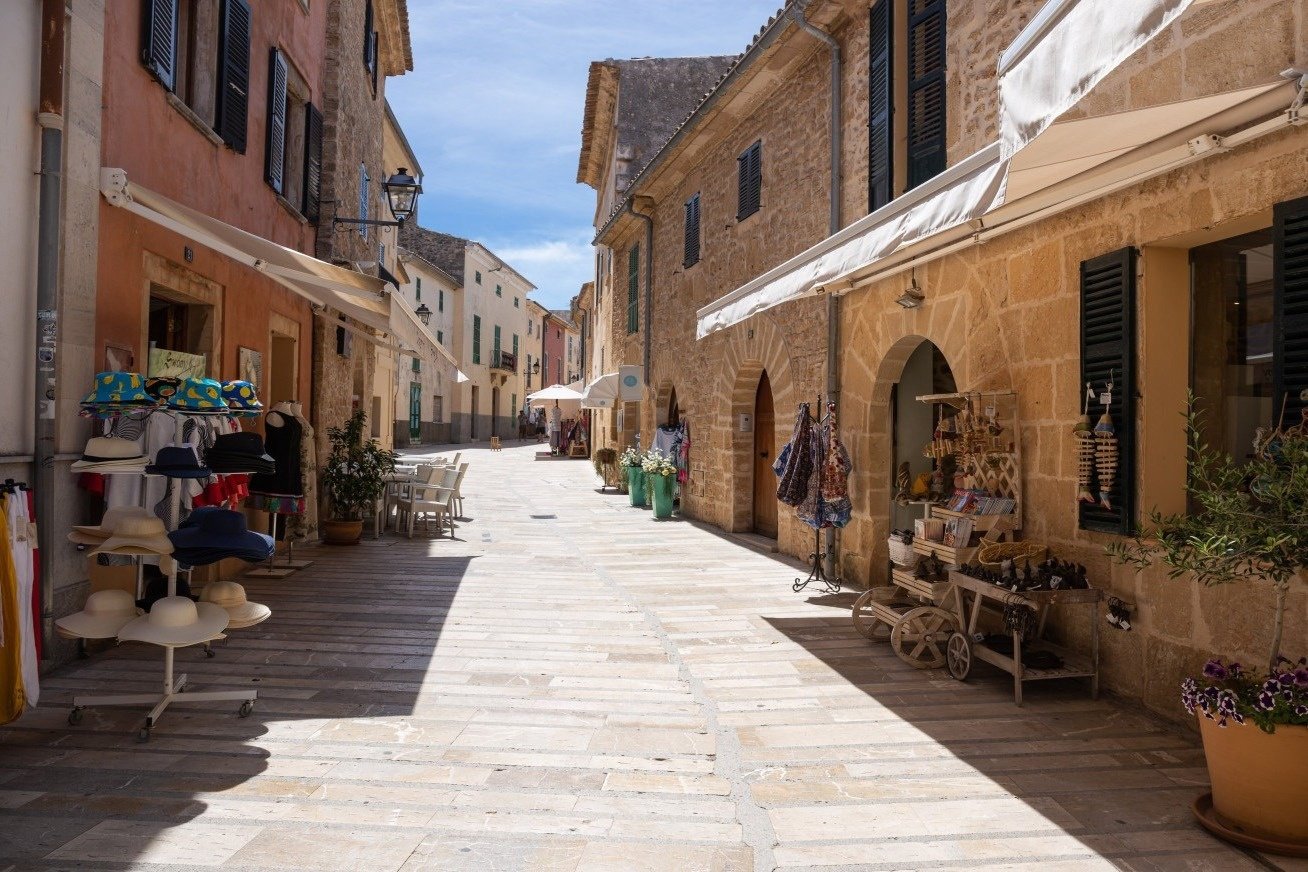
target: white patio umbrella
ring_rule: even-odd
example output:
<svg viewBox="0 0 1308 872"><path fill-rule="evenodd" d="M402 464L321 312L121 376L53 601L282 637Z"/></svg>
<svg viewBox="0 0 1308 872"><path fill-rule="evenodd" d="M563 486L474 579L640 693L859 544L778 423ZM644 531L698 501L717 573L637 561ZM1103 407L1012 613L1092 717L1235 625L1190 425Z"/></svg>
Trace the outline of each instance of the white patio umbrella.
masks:
<svg viewBox="0 0 1308 872"><path fill-rule="evenodd" d="M570 387L559 384L555 384L541 390L528 395L527 399L533 407L544 407L559 406L563 413L572 413L580 410L581 392Z"/></svg>

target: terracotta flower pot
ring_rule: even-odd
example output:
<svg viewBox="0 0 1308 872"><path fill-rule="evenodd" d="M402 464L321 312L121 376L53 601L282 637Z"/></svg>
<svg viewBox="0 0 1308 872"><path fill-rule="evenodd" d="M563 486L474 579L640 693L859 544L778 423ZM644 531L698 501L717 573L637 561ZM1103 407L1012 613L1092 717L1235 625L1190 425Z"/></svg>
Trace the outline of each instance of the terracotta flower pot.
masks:
<svg viewBox="0 0 1308 872"><path fill-rule="evenodd" d="M1308 855L1308 726L1279 725L1273 734L1265 733L1254 724L1217 726L1216 722L1200 716L1199 722L1212 788L1212 815L1199 814L1200 823L1218 835L1244 844L1254 844L1264 850Z"/></svg>
<svg viewBox="0 0 1308 872"><path fill-rule="evenodd" d="M362 537L363 521L323 520L324 543L331 545L358 545Z"/></svg>

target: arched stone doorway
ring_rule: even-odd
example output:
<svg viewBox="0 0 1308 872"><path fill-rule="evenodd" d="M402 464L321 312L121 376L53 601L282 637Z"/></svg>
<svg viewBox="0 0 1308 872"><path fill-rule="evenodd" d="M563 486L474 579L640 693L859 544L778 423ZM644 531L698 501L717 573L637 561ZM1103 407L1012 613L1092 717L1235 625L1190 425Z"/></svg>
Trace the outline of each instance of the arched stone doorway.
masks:
<svg viewBox="0 0 1308 872"><path fill-rule="evenodd" d="M755 398L753 417L753 465L752 532L774 540L778 535L778 505L776 495L776 478L771 468L775 458L775 420L774 399L768 374L765 369L759 377Z"/></svg>

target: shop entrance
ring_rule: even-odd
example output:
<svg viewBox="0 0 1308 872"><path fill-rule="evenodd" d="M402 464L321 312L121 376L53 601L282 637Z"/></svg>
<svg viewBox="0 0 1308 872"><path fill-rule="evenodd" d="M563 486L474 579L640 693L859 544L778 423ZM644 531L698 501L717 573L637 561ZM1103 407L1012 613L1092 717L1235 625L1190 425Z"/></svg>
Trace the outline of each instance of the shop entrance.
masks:
<svg viewBox="0 0 1308 872"><path fill-rule="evenodd" d="M263 399L268 407L280 402L296 401L298 397L297 384L297 373L298 355L296 338L274 332L270 338L270 357L267 375L267 396Z"/></svg>
<svg viewBox="0 0 1308 872"><path fill-rule="evenodd" d="M922 504L916 501L926 496L913 493L915 484L922 475L930 475L934 470L933 461L924 455L923 446L930 442L936 423L933 418L934 405L917 401L917 396L955 392L956 385L952 371L942 352L930 340L923 340L908 357L898 380L891 388L890 405L891 418L890 519L892 529L913 529L914 521L923 516ZM907 464L908 499L900 492L903 488L903 464Z"/></svg>
<svg viewBox="0 0 1308 872"><path fill-rule="evenodd" d="M411 382L410 387L409 432L411 442L419 442L421 438L421 409L422 385L418 382Z"/></svg>
<svg viewBox="0 0 1308 872"><path fill-rule="evenodd" d="M765 370L760 377L755 396L753 430L754 437L753 466L753 530L756 534L775 539L778 533L778 518L776 492L776 477L772 470L775 454L775 417L773 395L768 375Z"/></svg>

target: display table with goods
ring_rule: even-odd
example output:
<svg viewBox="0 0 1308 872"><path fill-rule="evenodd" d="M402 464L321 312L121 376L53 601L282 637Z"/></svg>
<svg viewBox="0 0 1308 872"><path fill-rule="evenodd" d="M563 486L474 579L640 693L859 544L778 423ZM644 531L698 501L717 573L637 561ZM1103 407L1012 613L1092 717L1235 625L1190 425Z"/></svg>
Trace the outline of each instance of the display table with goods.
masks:
<svg viewBox="0 0 1308 872"><path fill-rule="evenodd" d="M111 504L98 526L75 527L67 538L100 556L134 559L137 565L137 602L124 591L100 591L92 595L83 610L55 622L64 637L142 642L163 648L164 665L161 692L146 694L75 695L68 723L80 724L84 708L113 705L152 705L138 737L146 741L160 716L188 687L187 675L174 675L175 649L209 644L229 629L250 626L267 618L271 610L244 600L244 591L216 589L197 601L178 574L231 557L254 563L268 558L274 548L272 538L248 530L244 514L233 507L244 498L249 474L269 471L273 464L256 433L242 433L236 418L259 413L252 386L240 381L225 386L207 378L149 379L134 373L101 373L82 406L84 415L103 420L111 436L93 438L75 469L79 474L101 476L100 491ZM185 693L186 702L240 701L239 716L249 716L258 697L255 690ZM145 585L147 567L154 579Z"/></svg>

